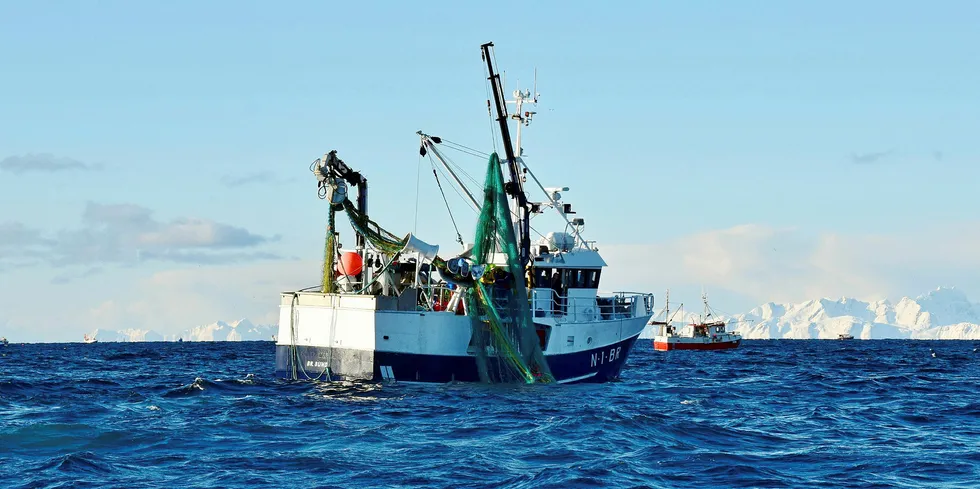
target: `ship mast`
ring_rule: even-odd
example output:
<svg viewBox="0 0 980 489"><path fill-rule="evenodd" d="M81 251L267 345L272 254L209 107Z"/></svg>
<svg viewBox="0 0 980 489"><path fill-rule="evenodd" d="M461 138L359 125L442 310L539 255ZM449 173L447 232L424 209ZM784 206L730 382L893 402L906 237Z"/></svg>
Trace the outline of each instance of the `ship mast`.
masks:
<svg viewBox="0 0 980 489"><path fill-rule="evenodd" d="M493 43L489 42L481 45L483 59L486 63L488 70L488 79L491 85L496 111L508 167L510 180L505 187L506 192L514 199L518 209L519 258L522 268L526 266L530 259L530 210L525 192L524 192L519 163L515 154L510 135L506 103L503 97L500 75L494 70L492 50Z"/></svg>
<svg viewBox="0 0 980 489"><path fill-rule="evenodd" d="M514 100L508 101L506 103L515 105L515 113L509 117L517 121L516 140L515 139L516 151L516 157L523 157L522 138L522 127L529 125L533 116L536 112L523 110L523 105L526 101L532 104L537 104L539 95L536 91L536 69L535 69L533 86L534 91L528 90L522 91L519 89L514 91Z"/></svg>
<svg viewBox="0 0 980 489"><path fill-rule="evenodd" d="M706 294L702 286L702 295L701 293L703 303L704 305L704 319L701 321L706 323L708 321L708 317L711 315L709 309L709 308Z"/></svg>
<svg viewBox="0 0 980 489"><path fill-rule="evenodd" d="M670 332L671 317L669 313L669 289L666 290L665 297L665 304L664 317L665 315L664 325L662 325L662 334L666 335Z"/></svg>

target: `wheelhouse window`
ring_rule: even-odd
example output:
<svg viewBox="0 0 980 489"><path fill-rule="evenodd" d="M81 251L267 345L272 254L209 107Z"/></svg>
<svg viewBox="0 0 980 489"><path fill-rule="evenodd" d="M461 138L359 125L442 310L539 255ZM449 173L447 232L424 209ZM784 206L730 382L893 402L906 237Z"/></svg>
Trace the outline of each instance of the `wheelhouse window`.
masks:
<svg viewBox="0 0 980 489"><path fill-rule="evenodd" d="M571 269L561 269L562 284L565 289L572 288L576 288L575 281L575 270Z"/></svg>
<svg viewBox="0 0 980 489"><path fill-rule="evenodd" d="M534 268L534 277L535 281L534 286L540 288L550 288L552 280L551 279L553 272L552 268Z"/></svg>
<svg viewBox="0 0 980 489"><path fill-rule="evenodd" d="M577 288L598 288L601 269L583 269L561 268L541 268L535 267L533 270L534 287L541 288L554 288L557 286L562 289ZM556 273L560 279L557 283L554 277Z"/></svg>
<svg viewBox="0 0 980 489"><path fill-rule="evenodd" d="M555 270L561 277L561 284L563 288L598 288L600 269L560 269Z"/></svg>
<svg viewBox="0 0 980 489"><path fill-rule="evenodd" d="M584 276L584 288L598 288L599 274L601 270L592 269L590 270L583 270Z"/></svg>

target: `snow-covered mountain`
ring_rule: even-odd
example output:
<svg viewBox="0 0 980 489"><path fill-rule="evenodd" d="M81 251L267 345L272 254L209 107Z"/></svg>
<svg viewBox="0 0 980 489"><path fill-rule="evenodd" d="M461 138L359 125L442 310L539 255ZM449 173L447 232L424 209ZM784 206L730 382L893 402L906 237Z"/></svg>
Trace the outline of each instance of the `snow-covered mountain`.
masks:
<svg viewBox="0 0 980 489"><path fill-rule="evenodd" d="M278 325L255 325L245 318L230 322L221 321L188 329L177 335L167 337L168 340L175 340L180 337L185 341L252 341L259 340L266 341L271 340L273 335L277 333Z"/></svg>
<svg viewBox="0 0 980 489"><path fill-rule="evenodd" d="M887 300L868 302L849 298L812 300L795 304L766 303L747 313L730 317L729 328L740 333L747 339L837 339L839 334L852 334L856 339L980 339L980 303L971 303L961 290L951 287L941 287L914 299L905 297L894 304ZM652 336L654 331L645 331L643 336Z"/></svg>
<svg viewBox="0 0 980 489"><path fill-rule="evenodd" d="M266 341L271 340L278 330L278 325L255 325L245 318L230 322L220 321L206 325L194 327L174 335L162 335L153 330L137 329L112 330L98 329L88 334L100 342L130 342L175 341L180 338L184 341L250 341L259 340Z"/></svg>
<svg viewBox="0 0 980 489"><path fill-rule="evenodd" d="M812 300L794 304L766 303L746 313L728 317L730 330L738 331L747 339L837 339L839 334L849 334L862 339L980 339L980 303L971 303L961 290L951 287L941 287L915 298L904 297L894 304L888 300L868 302L850 298ZM89 334L100 341L176 341L179 337L186 341L269 341L278 331L278 325L256 325L245 318L230 322L220 321L191 328L175 335L163 335L151 330L130 329L115 331L98 329ZM651 338L657 333L649 325L640 338ZM674 323L682 328L687 320Z"/></svg>
<svg viewBox="0 0 980 489"><path fill-rule="evenodd" d="M156 341L164 341L164 336L152 330L136 329L112 330L97 329L88 334L100 342L133 342ZM81 341L80 337L77 341Z"/></svg>

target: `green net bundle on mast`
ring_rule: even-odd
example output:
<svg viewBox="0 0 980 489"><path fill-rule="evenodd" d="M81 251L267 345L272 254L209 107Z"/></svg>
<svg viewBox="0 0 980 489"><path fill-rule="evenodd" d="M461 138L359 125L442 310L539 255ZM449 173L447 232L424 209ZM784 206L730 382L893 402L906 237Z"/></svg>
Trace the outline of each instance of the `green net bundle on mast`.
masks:
<svg viewBox="0 0 980 489"><path fill-rule="evenodd" d="M485 272L466 293L467 306L472 323L472 342L476 349L476 359L481 381L495 383L534 382L552 382L553 378L542 351L531 314L523 267L520 263L517 240L498 156L494 152L489 159L484 189L484 202L476 229L472 259L477 265L486 266ZM495 252L507 258L504 265L492 264Z"/></svg>

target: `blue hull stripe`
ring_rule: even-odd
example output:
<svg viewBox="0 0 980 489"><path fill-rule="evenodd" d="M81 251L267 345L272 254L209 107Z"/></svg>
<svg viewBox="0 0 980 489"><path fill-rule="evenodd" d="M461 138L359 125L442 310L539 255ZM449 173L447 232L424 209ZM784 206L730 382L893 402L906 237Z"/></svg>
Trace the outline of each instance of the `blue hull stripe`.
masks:
<svg viewBox="0 0 980 489"><path fill-rule="evenodd" d="M453 381L468 382L479 382L479 376L474 356L450 356L415 354L376 351L372 352L323 347L299 346L295 348L295 355L289 345L276 345L276 377L292 380L294 368L298 379L335 380L393 380L444 383ZM611 345L586 351L557 355L545 355L555 380L562 383L593 382L604 382L617 379L637 338L635 336Z"/></svg>

